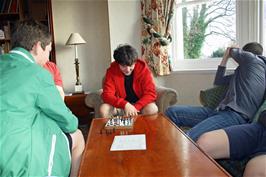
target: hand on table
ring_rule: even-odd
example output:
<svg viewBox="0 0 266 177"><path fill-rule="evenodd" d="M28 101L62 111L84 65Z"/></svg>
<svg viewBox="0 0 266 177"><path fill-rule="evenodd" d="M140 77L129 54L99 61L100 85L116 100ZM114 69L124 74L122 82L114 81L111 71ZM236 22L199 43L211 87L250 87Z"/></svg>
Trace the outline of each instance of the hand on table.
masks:
<svg viewBox="0 0 266 177"><path fill-rule="evenodd" d="M126 116L134 116L138 115L138 111L139 112L132 104L128 103L125 105L125 112Z"/></svg>

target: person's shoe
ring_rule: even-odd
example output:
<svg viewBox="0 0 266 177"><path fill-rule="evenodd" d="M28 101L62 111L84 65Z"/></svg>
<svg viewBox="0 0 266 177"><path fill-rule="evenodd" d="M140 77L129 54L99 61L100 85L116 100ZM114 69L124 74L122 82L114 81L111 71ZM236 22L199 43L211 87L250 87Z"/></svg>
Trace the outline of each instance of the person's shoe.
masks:
<svg viewBox="0 0 266 177"><path fill-rule="evenodd" d="M262 124L266 127L266 110L265 110L261 112L258 119L258 122Z"/></svg>

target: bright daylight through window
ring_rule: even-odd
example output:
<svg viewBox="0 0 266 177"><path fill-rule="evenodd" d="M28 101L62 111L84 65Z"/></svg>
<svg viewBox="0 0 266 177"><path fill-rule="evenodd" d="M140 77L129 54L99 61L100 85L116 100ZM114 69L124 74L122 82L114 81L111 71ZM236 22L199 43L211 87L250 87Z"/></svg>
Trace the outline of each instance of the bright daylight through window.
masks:
<svg viewBox="0 0 266 177"><path fill-rule="evenodd" d="M172 30L173 40L170 49L170 57L173 68L173 70L186 70L189 65L189 70L210 70L216 69L219 62L227 46L232 45L236 43L236 0L177 0L176 7L173 19ZM233 68L236 65L232 64Z"/></svg>

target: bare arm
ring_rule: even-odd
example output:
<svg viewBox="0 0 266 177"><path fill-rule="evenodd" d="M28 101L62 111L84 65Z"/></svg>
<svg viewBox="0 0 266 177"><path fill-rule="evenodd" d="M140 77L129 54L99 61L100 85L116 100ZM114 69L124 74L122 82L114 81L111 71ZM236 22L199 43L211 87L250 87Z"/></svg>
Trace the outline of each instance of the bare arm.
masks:
<svg viewBox="0 0 266 177"><path fill-rule="evenodd" d="M49 115L49 118L53 119L63 131L67 133L71 133L76 131L78 126L78 120L71 112L66 106L63 101L61 96L57 90L55 86L51 77L50 78L47 72L42 72L37 75L37 77L39 80L40 89L40 93L38 95L36 102L36 104L44 114Z"/></svg>

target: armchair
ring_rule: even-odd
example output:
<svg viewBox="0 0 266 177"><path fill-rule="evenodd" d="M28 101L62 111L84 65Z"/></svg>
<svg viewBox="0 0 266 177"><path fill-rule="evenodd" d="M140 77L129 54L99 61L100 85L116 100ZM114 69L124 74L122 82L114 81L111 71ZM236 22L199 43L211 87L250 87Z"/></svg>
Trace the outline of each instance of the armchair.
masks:
<svg viewBox="0 0 266 177"><path fill-rule="evenodd" d="M177 92L173 89L160 86L156 86L157 97L156 104L158 107L159 112L164 112L166 108L172 105L176 104L177 100ZM100 117L100 115L99 110L100 106L103 102L101 98L102 89L98 90L99 91L89 93L85 99L85 104L89 107L94 108L95 115L93 116L96 117Z"/></svg>

